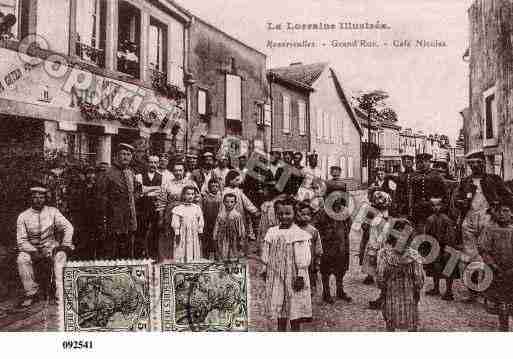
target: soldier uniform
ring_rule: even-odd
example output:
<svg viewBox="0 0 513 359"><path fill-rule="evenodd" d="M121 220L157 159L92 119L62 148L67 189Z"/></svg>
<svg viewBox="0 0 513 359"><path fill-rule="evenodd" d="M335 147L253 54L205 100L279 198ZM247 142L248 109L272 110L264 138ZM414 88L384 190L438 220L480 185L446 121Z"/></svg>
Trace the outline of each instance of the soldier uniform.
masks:
<svg viewBox="0 0 513 359"><path fill-rule="evenodd" d="M413 216L413 178L415 175L415 171L407 169L405 171L400 173L395 179L397 186L393 205L395 214L399 216L403 216L411 220ZM413 159L413 156L405 155L401 158L409 158Z"/></svg>

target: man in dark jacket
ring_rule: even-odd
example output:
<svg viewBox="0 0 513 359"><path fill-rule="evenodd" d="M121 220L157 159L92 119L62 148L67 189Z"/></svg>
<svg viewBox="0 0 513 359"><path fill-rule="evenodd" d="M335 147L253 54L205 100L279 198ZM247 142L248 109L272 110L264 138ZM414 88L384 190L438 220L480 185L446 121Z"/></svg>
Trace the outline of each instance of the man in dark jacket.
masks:
<svg viewBox="0 0 513 359"><path fill-rule="evenodd" d="M104 229L106 233L104 247L106 257L110 259L132 258L135 256L134 249L135 233L137 229L137 220L135 202L139 191L133 171L129 168L132 158L134 148L128 144L120 143L118 149L117 160L109 170L100 179L98 184L99 200L99 213L105 225Z"/></svg>
<svg viewBox="0 0 513 359"><path fill-rule="evenodd" d="M395 195L393 199L393 209L394 215L402 216L411 220L413 216L413 182L412 180L415 173L413 167L413 156L405 154L401 157L404 170L396 177L397 187Z"/></svg>
<svg viewBox="0 0 513 359"><path fill-rule="evenodd" d="M471 175L462 179L461 183L456 192L455 201L460 210L463 220L461 225L461 229L463 245L463 251L462 262L467 262L480 261L481 259L477 249L479 236L484 228L490 221L490 211L493 210L494 205L500 201L511 206L513 205L513 194L506 186L501 178L494 174L487 174L485 171L485 159L483 151L472 151L466 155L466 160L472 172ZM463 301L472 302L476 296L474 292L469 292L470 296Z"/></svg>

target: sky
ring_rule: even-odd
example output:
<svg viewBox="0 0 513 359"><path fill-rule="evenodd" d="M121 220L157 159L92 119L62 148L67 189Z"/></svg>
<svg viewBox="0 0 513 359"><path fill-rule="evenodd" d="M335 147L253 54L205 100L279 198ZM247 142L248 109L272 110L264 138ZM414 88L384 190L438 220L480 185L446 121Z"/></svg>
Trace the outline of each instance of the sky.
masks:
<svg viewBox="0 0 513 359"><path fill-rule="evenodd" d="M344 89L351 95L380 88L390 94L389 104L398 114L398 124L405 128L411 128L429 133L442 133L448 135L453 145L462 125L461 110L468 106L468 65L462 58L469 40L468 10L473 0L296 0L287 3L275 0L177 0L180 4L193 13L249 45L265 53L268 57L268 68L286 66L294 62L310 63L317 62L329 62L340 76ZM269 30L268 23L284 25L288 22L304 24L315 23L363 22L376 23L377 21L388 24L388 30L347 30L309 31ZM376 48L335 48L330 45L332 40L342 41L361 40L377 41L380 46ZM316 48L267 48L268 40L275 41L312 41L320 46ZM427 48L417 48L414 43L418 40L446 42L447 47ZM411 41L412 47L394 47L393 42Z"/></svg>

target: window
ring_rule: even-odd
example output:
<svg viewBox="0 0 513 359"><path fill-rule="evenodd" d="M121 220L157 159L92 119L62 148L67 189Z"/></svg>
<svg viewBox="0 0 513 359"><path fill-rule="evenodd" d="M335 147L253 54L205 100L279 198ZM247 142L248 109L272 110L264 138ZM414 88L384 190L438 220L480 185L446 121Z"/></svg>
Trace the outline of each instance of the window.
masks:
<svg viewBox="0 0 513 359"><path fill-rule="evenodd" d="M348 135L348 126L346 126L346 124L344 120L342 120L340 121L341 131L341 139L342 143L347 143L349 142ZM373 142L373 137L371 132L371 142Z"/></svg>
<svg viewBox="0 0 513 359"><path fill-rule="evenodd" d="M226 74L226 119L231 120L242 121L241 111L242 113L242 84L241 77L234 75Z"/></svg>
<svg viewBox="0 0 513 359"><path fill-rule="evenodd" d="M264 122L265 126L271 126L272 122L271 111L271 105L269 104L265 104L264 107L264 112L265 110L264 117Z"/></svg>
<svg viewBox="0 0 513 359"><path fill-rule="evenodd" d="M323 113L322 109L318 108L316 114L316 127L317 139L320 140L322 139L323 135Z"/></svg>
<svg viewBox="0 0 513 359"><path fill-rule="evenodd" d="M169 50L169 72L168 81L182 90L185 88L184 83L184 25L175 19L171 19L169 23L169 32L168 34L170 39L169 43L171 47Z"/></svg>
<svg viewBox="0 0 513 359"><path fill-rule="evenodd" d="M197 110L199 115L206 115L207 113L207 91L203 89L198 89L197 102Z"/></svg>
<svg viewBox="0 0 513 359"><path fill-rule="evenodd" d="M118 71L119 71L137 78L140 76L140 50L141 28L141 17L140 10L125 1L119 1L119 8L118 35L118 53L117 51Z"/></svg>
<svg viewBox="0 0 513 359"><path fill-rule="evenodd" d="M28 21L34 21L37 35L43 37L47 42L51 51L65 54L69 54L69 39L70 33L69 28L70 20L70 0L61 0L57 1L53 0L40 0L36 1L30 1L30 7L29 11L34 18ZM34 14L37 14L37 19L35 18ZM37 12L32 12L34 8Z"/></svg>
<svg viewBox="0 0 513 359"><path fill-rule="evenodd" d="M148 63L151 81L154 86L161 86L167 84L167 26L154 18L150 18L149 34L148 41Z"/></svg>
<svg viewBox="0 0 513 359"><path fill-rule="evenodd" d="M335 137L336 129L335 116L332 115L334 114L330 114L329 121L330 126L329 129L329 133L330 143L335 143Z"/></svg>
<svg viewBox="0 0 513 359"><path fill-rule="evenodd" d="M256 120L257 126L263 126L264 124L265 111L264 104L262 103L257 103L256 106L256 112L257 118Z"/></svg>
<svg viewBox="0 0 513 359"><path fill-rule="evenodd" d="M347 177L352 178L353 176L353 159L350 155L347 159Z"/></svg>
<svg viewBox="0 0 513 359"><path fill-rule="evenodd" d="M329 135L328 130L329 132L329 115L328 113L323 111L322 128L322 136L324 141L327 142L328 142Z"/></svg>
<svg viewBox="0 0 513 359"><path fill-rule="evenodd" d="M67 134L66 143L67 141L67 151L69 156L75 160L81 160L91 165L95 165L97 157L99 146L99 137L100 136L84 132L71 132Z"/></svg>
<svg viewBox="0 0 513 359"><path fill-rule="evenodd" d="M82 0L76 2L76 25L75 52L77 56L83 60L95 63L98 66L105 67L105 50L106 28L106 0Z"/></svg>
<svg viewBox="0 0 513 359"><path fill-rule="evenodd" d="M4 0L0 2L0 12L5 16L9 14L13 15L17 18L18 18L16 8L16 0ZM17 23L13 23L11 27L2 29L0 35L5 36L8 38L16 38L17 34Z"/></svg>
<svg viewBox="0 0 513 359"><path fill-rule="evenodd" d="M283 126L283 132L288 134L289 132L290 134L290 100L288 96L283 95L283 106L282 110Z"/></svg>
<svg viewBox="0 0 513 359"><path fill-rule="evenodd" d="M298 105L298 110L299 130L299 134L302 135L306 135L306 106L305 102L299 100Z"/></svg>
<svg viewBox="0 0 513 359"><path fill-rule="evenodd" d="M485 146L496 145L497 143L498 128L497 113L495 94L495 88L493 87L484 92L484 118L485 122L484 129L484 142Z"/></svg>

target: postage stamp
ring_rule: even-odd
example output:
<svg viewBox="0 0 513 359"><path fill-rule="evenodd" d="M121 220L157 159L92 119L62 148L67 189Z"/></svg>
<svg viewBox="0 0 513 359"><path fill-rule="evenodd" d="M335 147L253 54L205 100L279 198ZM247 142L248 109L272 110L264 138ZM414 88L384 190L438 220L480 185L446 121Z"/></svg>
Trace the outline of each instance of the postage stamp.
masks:
<svg viewBox="0 0 513 359"><path fill-rule="evenodd" d="M153 271L152 260L121 260L114 261L69 262L64 268L62 292L60 296L59 308L60 330L68 332L95 332L99 331L120 332L131 332L135 331L148 332L154 330L154 304Z"/></svg>
<svg viewBox="0 0 513 359"><path fill-rule="evenodd" d="M210 262L179 264L162 264L157 267L157 285L160 296L157 310L157 314L162 331L248 331L248 287L247 266L246 262L233 262Z"/></svg>

